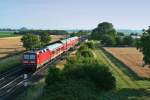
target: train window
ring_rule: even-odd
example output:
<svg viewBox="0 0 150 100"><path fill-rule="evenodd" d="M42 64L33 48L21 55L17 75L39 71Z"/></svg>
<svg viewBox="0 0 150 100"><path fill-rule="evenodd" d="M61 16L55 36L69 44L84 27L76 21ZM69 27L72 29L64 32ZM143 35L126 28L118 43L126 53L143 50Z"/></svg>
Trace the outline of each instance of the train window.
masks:
<svg viewBox="0 0 150 100"><path fill-rule="evenodd" d="M25 54L24 57L24 59L29 59L29 55Z"/></svg>
<svg viewBox="0 0 150 100"><path fill-rule="evenodd" d="M35 59L35 55L30 55L30 59Z"/></svg>

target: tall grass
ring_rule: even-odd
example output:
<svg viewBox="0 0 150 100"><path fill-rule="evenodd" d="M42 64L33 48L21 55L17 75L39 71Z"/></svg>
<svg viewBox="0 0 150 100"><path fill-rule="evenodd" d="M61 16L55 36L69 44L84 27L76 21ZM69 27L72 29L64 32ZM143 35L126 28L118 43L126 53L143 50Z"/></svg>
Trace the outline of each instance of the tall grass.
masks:
<svg viewBox="0 0 150 100"><path fill-rule="evenodd" d="M43 89L44 85L44 82L41 80L40 82L29 87L28 88L27 90L16 98L16 100L37 100L42 94Z"/></svg>
<svg viewBox="0 0 150 100"><path fill-rule="evenodd" d="M0 60L0 73L2 73L8 70L13 68L20 67L19 65L21 65L22 54L17 55L13 56L3 59Z"/></svg>

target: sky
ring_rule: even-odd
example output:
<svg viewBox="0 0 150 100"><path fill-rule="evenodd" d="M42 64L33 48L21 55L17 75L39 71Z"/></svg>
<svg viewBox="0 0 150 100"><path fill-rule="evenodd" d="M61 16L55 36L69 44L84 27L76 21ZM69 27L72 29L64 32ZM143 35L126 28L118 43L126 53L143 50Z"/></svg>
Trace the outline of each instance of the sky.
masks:
<svg viewBox="0 0 150 100"><path fill-rule="evenodd" d="M26 27L30 29L92 29L96 27L98 23L105 22L111 22L117 30L118 29L138 29L138 30L149 27L150 25L150 0L0 0L0 28L12 28L16 29L17 28Z"/></svg>

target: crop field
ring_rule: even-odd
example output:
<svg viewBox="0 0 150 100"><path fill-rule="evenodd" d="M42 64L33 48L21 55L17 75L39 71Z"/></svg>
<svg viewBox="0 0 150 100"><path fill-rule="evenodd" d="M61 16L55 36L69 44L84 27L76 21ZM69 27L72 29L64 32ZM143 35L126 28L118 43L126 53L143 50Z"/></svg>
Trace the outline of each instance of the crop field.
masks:
<svg viewBox="0 0 150 100"><path fill-rule="evenodd" d="M148 78L149 80L150 76L150 68L148 66L142 67L143 63L143 57L142 53L139 52L136 48L128 47L121 47L123 48L119 47L120 48L114 47L105 47L104 49L108 52L112 54L112 55L123 63L137 75L138 77L143 78Z"/></svg>
<svg viewBox="0 0 150 100"><path fill-rule="evenodd" d="M22 46L22 43L20 39L21 39L21 36L16 36L18 37L6 37L0 38L0 58L7 57L5 56L11 55L18 52L25 50ZM63 35L52 35L51 38L52 36L52 41L50 42L56 41L60 39L66 37Z"/></svg>
<svg viewBox="0 0 150 100"><path fill-rule="evenodd" d="M13 54L20 51L24 50L24 47L23 49L22 44L20 40L21 36L17 37L10 37L0 38L0 58Z"/></svg>

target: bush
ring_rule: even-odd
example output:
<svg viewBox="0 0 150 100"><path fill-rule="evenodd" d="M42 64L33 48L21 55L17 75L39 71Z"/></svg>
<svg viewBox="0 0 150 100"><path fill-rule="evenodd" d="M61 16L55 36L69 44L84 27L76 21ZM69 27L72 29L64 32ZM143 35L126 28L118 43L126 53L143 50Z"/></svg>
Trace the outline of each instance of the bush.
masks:
<svg viewBox="0 0 150 100"><path fill-rule="evenodd" d="M83 80L77 80L79 81L73 80L67 80L65 81L64 81L60 83L56 83L52 85L47 87L44 92L45 93L41 99L44 100L98 100L98 94L96 90L96 87L91 82Z"/></svg>
<svg viewBox="0 0 150 100"><path fill-rule="evenodd" d="M89 57L94 57L93 53L91 52L93 51L87 50L84 50L77 52L77 55L82 57L86 57L84 58Z"/></svg>
<svg viewBox="0 0 150 100"><path fill-rule="evenodd" d="M80 56L76 57L71 57L67 58L67 64L65 64L64 70L70 68L74 67L78 67L78 65L89 64L98 64L98 60L91 57L85 57L87 58Z"/></svg>
<svg viewBox="0 0 150 100"><path fill-rule="evenodd" d="M65 60L67 60L67 64L76 64L80 62L82 60L78 59L76 58L78 57L69 57Z"/></svg>
<svg viewBox="0 0 150 100"><path fill-rule="evenodd" d="M48 73L48 75L46 77L46 85L48 86L57 82L59 82L63 80L62 73L59 69L53 66L50 66Z"/></svg>
<svg viewBox="0 0 150 100"><path fill-rule="evenodd" d="M86 42L85 45L87 45L88 48L92 49L96 48L95 47L93 42Z"/></svg>
<svg viewBox="0 0 150 100"><path fill-rule="evenodd" d="M83 43L78 50L78 52L85 50L88 50L88 46L87 45L83 45Z"/></svg>
<svg viewBox="0 0 150 100"><path fill-rule="evenodd" d="M108 68L103 65L95 64L84 64L80 65L76 65L69 68L64 71L64 74L67 79L69 79L80 80L80 79L89 81L94 83L96 87L97 87L101 90L110 90L116 87L116 83L115 79L112 75L110 71L109 72Z"/></svg>

